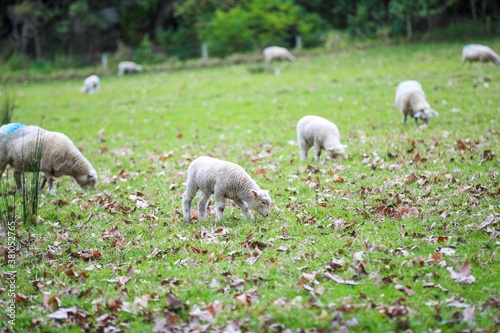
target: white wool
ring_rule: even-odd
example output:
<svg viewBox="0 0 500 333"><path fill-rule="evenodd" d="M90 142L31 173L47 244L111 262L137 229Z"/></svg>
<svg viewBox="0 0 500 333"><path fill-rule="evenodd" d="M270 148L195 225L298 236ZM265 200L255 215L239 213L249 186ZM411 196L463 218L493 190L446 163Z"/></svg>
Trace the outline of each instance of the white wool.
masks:
<svg viewBox="0 0 500 333"><path fill-rule="evenodd" d="M142 66L130 61L123 61L118 64L118 70L119 68L118 74L119 76L123 76L124 74L131 73L141 72L143 70Z"/></svg>
<svg viewBox="0 0 500 333"><path fill-rule="evenodd" d="M472 64L472 62L476 61L481 62L487 62L491 61L497 65L500 65L500 58L497 53L494 52L490 47L482 45L476 44L470 44L463 47L462 53L462 65L468 61Z"/></svg>
<svg viewBox="0 0 500 333"><path fill-rule="evenodd" d="M294 61L294 57L286 48L277 46L271 46L264 49L263 54L266 62L270 62L274 60L285 60Z"/></svg>
<svg viewBox="0 0 500 333"><path fill-rule="evenodd" d="M99 87L100 83L99 77L96 75L92 75L88 77L84 80L84 82L83 87L79 90L82 92L92 94L90 93L95 93L99 91Z"/></svg>
<svg viewBox="0 0 500 333"><path fill-rule="evenodd" d="M301 118L297 124L297 134L300 151L300 156L302 160L307 160L308 152L311 147L314 147L315 151L315 160L319 159L322 150L325 150L328 154L332 158L338 155L345 155L345 151L346 145L342 145L340 141L340 132L335 124L324 118L316 116L308 115Z"/></svg>
<svg viewBox="0 0 500 333"><path fill-rule="evenodd" d="M268 191L261 190L254 180L250 177L242 167L234 163L224 161L207 156L201 156L192 161L188 168L186 190L183 196L182 202L184 218L187 222L191 220L191 203L199 189L202 192L198 201L198 213L199 219L205 218L208 201L211 195L214 194L216 202L216 221L222 220L226 199L231 199L239 206L248 219L253 218L248 208L256 211L263 216L267 217L270 212L270 208L272 201L269 195Z"/></svg>
<svg viewBox="0 0 500 333"><path fill-rule="evenodd" d="M8 164L14 169L14 175L18 190L22 192L21 174L24 172L34 172L37 168L36 163L37 157L40 158L39 171L43 173L41 188L42 190L47 180L49 185L49 191L53 193L53 177L60 177L65 175L73 177L82 188L89 186L93 188L97 182L97 174L95 170L89 162L68 137L61 133L48 131L36 126L27 126L16 123L12 123L0 127L0 178Z"/></svg>
<svg viewBox="0 0 500 333"><path fill-rule="evenodd" d="M395 101L396 105L403 115L403 123L406 124L407 117L408 115L414 118L417 125L419 118L426 124L428 124L430 119L433 115L439 115L436 111L432 109L426 99L425 94L420 83L413 80L401 81L396 90Z"/></svg>

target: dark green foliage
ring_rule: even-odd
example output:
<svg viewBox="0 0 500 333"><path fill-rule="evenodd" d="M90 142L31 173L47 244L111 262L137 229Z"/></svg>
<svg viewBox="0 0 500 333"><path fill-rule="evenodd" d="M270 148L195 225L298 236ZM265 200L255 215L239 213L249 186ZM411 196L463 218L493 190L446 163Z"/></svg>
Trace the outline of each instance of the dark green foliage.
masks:
<svg viewBox="0 0 500 333"><path fill-rule="evenodd" d="M182 59L201 57L201 43L208 43L210 57L224 57L236 52L253 52L271 44L294 48L295 36L300 35L305 47L313 46L324 41L324 37L331 29L347 31L353 37L383 40L405 38L415 40L436 33L439 39L446 38L459 39L457 35L447 36L439 35L440 29L452 24L473 22L482 35L494 36L498 31L494 29L500 13L500 2L484 0L457 0L387 1L365 0L354 1L342 0L332 2L324 0L247 0L134 0L120 1L114 0L92 1L84 0L66 1L6 0L0 4L0 55L2 70L13 71L34 69L40 72L49 72L54 68L58 69L99 64L103 51L111 54L119 50L122 44L134 52L126 60L134 60L141 63L159 63L172 56Z"/></svg>
<svg viewBox="0 0 500 333"><path fill-rule="evenodd" d="M305 12L301 7L295 4L293 0L279 1L251 0L237 5L227 12L217 10L213 18L205 29L199 31L200 39L208 42L212 53L221 56L226 56L232 53L261 48L271 45L280 45L292 47L295 35L301 35L306 44L314 44L323 28L323 21L318 15Z"/></svg>

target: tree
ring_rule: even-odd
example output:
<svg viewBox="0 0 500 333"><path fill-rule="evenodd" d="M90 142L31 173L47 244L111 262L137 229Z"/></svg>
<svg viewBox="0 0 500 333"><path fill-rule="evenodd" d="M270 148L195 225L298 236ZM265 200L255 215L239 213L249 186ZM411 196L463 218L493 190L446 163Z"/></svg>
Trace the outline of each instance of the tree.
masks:
<svg viewBox="0 0 500 333"><path fill-rule="evenodd" d="M421 0L417 1L411 0L397 0L399 1L392 0L389 5L389 13L396 18L404 19L406 23L406 34L408 39L411 39L413 35L412 18L415 17L429 18L430 16L440 14L446 10L446 9L454 4L455 0L447 0L443 1L437 0Z"/></svg>
<svg viewBox="0 0 500 333"><path fill-rule="evenodd" d="M221 56L225 56L232 53L261 48L267 45L278 45L291 46L290 40L294 38L296 34L300 34L305 44L313 44L322 30L323 20L317 15L306 12L292 0L250 0L238 4L226 12L217 9L214 17L210 20L205 28L198 31L200 40L207 41L211 47L211 52Z"/></svg>
<svg viewBox="0 0 500 333"><path fill-rule="evenodd" d="M42 54L41 34L44 28L48 23L57 13L57 11L46 6L42 2L34 1L23 1L23 2L13 5L7 8L8 16L12 24L14 33L11 40L16 46L22 54L26 55L28 44L32 38L34 42L35 56L36 60L41 60ZM18 33L18 27L21 26L21 34Z"/></svg>

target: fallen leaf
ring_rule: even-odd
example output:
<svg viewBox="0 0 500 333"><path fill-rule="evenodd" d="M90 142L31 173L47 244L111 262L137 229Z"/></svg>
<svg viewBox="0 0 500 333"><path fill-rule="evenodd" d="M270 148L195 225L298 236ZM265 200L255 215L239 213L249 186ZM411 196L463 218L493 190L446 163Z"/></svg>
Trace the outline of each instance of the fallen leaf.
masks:
<svg viewBox="0 0 500 333"><path fill-rule="evenodd" d="M456 282L461 282L465 283L470 284L475 282L475 277L471 275L471 267L467 258L464 264L457 273L450 267L445 268L450 272L451 276L452 279Z"/></svg>
<svg viewBox="0 0 500 333"><path fill-rule="evenodd" d="M416 292L410 288L410 287L398 284L395 287L395 289L401 291L405 293L409 296L411 296L415 294Z"/></svg>
<svg viewBox="0 0 500 333"><path fill-rule="evenodd" d="M331 273L327 272L326 271L325 276L328 278L332 280L337 283L341 284L350 285L355 285L359 284L359 283L352 280L345 280L341 277L336 275L332 275Z"/></svg>

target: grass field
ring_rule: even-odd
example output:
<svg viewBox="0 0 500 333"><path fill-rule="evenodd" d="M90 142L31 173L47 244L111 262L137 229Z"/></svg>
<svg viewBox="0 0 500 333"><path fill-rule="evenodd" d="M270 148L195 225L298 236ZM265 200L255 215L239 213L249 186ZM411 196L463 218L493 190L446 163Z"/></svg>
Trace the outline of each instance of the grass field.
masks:
<svg viewBox="0 0 500 333"><path fill-rule="evenodd" d="M461 44L445 43L385 47L341 52L312 57L302 56L293 63L272 64L281 74L251 73L246 65L101 78L101 91L93 96L79 93L82 80L13 84L1 88L16 95L17 107L13 120L68 134L99 173L99 183L95 191L81 191L69 177L59 179L56 196L43 194L36 227L18 224L16 332L168 332L225 331L284 332L295 331L318 332L345 331L488 332L500 330L500 268L498 230L500 226L500 137L500 69L491 64L460 67ZM239 163L276 202L270 217L247 221L233 203L227 206L223 221L216 223L213 213L207 220L184 223L180 204L190 160L205 154ZM307 113L331 119L340 129L342 143L347 145L348 159L312 161L300 162L294 124ZM402 116L393 104L396 85L407 78L419 80L438 115L427 128L402 124ZM6 326L7 289L5 272L0 290L0 326ZM494 49L500 50L500 39L485 41ZM479 227L492 213L495 219L488 227Z"/></svg>

